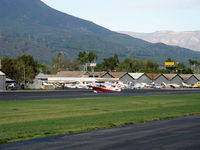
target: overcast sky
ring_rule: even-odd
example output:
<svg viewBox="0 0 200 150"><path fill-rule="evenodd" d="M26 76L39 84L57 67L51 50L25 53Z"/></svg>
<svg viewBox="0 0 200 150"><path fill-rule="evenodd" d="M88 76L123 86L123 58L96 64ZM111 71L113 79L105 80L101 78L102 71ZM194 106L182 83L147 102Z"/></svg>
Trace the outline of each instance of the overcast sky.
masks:
<svg viewBox="0 0 200 150"><path fill-rule="evenodd" d="M152 32L162 30L185 31L189 31L200 30L200 0L41 0L48 5L58 10L77 17L84 19L89 20L97 24L114 31L121 31L144 32Z"/></svg>

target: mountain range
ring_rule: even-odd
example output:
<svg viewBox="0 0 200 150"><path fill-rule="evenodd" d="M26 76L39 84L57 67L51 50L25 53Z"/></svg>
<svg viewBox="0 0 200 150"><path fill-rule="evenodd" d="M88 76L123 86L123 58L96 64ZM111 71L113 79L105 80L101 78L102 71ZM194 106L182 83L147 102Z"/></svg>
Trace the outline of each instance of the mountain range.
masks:
<svg viewBox="0 0 200 150"><path fill-rule="evenodd" d="M155 43L155 44L136 38L134 38L128 35L111 31L92 22L69 15L56 10L48 6L40 0L0 0L0 56L6 56L15 57L24 54L30 54L40 62L46 63L50 63L52 59L61 51L67 58L76 59L79 51L91 51L96 52L100 60L106 57L113 56L114 54L118 54L121 60L127 57L131 58L148 59L154 60L161 64L169 57L177 61L185 63L190 59L200 60L200 52L193 51L189 49L183 48L176 46L171 46L161 43Z"/></svg>
<svg viewBox="0 0 200 150"><path fill-rule="evenodd" d="M199 51L200 51L200 31L187 31L183 32L167 31L159 31L151 33L141 33L133 32L119 31L119 33L121 33L129 35L136 38L142 39L149 42L154 43L165 43L163 44L178 46L194 50Z"/></svg>

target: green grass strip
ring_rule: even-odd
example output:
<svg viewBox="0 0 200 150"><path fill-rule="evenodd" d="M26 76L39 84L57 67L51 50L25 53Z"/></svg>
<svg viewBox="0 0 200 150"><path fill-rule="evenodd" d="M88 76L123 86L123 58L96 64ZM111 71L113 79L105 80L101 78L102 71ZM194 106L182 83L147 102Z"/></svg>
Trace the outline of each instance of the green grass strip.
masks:
<svg viewBox="0 0 200 150"><path fill-rule="evenodd" d="M27 101L0 101L0 143L12 142L48 136L91 130L131 124L141 123L169 118L200 114L200 94L198 95L183 95L155 96L120 97L104 98L87 98L77 99L49 100Z"/></svg>

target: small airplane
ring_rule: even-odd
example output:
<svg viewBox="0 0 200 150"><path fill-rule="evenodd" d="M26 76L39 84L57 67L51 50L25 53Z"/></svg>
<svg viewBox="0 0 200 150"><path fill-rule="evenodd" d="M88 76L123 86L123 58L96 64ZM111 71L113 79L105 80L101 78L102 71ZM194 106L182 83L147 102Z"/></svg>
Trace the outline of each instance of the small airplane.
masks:
<svg viewBox="0 0 200 150"><path fill-rule="evenodd" d="M183 82L182 83L183 87L188 88L200 88L200 82L194 83L196 84L187 84Z"/></svg>
<svg viewBox="0 0 200 150"><path fill-rule="evenodd" d="M122 89L124 89L124 87L123 83L119 82L111 83L113 82L95 82L94 84L93 82L92 88L94 92L94 93L98 93L98 91L107 92L121 92Z"/></svg>
<svg viewBox="0 0 200 150"><path fill-rule="evenodd" d="M164 82L162 83L165 88L180 88L181 86L177 84L167 84Z"/></svg>
<svg viewBox="0 0 200 150"><path fill-rule="evenodd" d="M134 83L136 84L132 87L135 89L146 88L162 88L161 84L156 83L152 82L151 84L143 83Z"/></svg>
<svg viewBox="0 0 200 150"><path fill-rule="evenodd" d="M187 84L183 82L182 83L183 88L193 88L194 86L195 85L189 84Z"/></svg>
<svg viewBox="0 0 200 150"><path fill-rule="evenodd" d="M135 83L133 87L133 89L137 89L146 88L144 87L148 84L144 83Z"/></svg>

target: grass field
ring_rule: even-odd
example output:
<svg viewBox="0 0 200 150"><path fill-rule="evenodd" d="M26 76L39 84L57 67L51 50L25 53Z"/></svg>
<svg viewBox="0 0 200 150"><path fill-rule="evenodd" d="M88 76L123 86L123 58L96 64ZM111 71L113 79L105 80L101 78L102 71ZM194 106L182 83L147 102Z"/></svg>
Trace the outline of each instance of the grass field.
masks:
<svg viewBox="0 0 200 150"><path fill-rule="evenodd" d="M78 99L56 100L21 101L0 101L0 143L12 142L17 141L42 137L53 135L63 134L90 130L132 124L164 119L197 114L200 114L200 94L198 95L181 95L159 96L148 96L126 97L98 98L84 98Z"/></svg>

